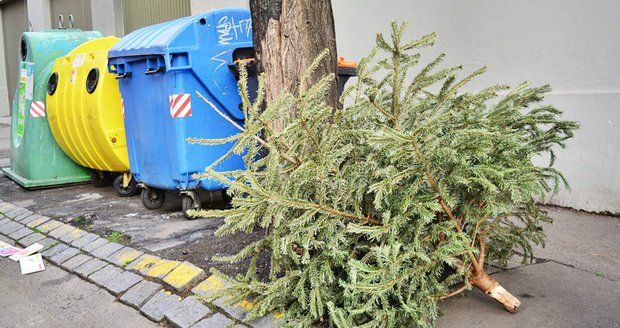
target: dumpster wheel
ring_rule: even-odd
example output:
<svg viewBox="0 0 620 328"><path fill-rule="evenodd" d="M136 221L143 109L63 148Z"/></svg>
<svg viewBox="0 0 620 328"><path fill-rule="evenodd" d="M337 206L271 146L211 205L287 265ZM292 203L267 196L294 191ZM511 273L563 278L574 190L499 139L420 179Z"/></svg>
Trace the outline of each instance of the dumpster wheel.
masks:
<svg viewBox="0 0 620 328"><path fill-rule="evenodd" d="M189 192L185 192L185 193L181 195L181 200L182 210L184 214L188 220L193 220L197 218L192 216L188 215L188 211L191 210L200 210L201 208L201 202L196 192L192 192L190 195Z"/></svg>
<svg viewBox="0 0 620 328"><path fill-rule="evenodd" d="M141 192L141 200L144 206L149 209L157 209L161 208L164 202L165 198L165 192L162 190L154 188L144 188Z"/></svg>
<svg viewBox="0 0 620 328"><path fill-rule="evenodd" d="M98 171L93 171L91 175L91 180L94 186L97 187L104 187L110 184L111 180L111 176L108 172Z"/></svg>
<svg viewBox="0 0 620 328"><path fill-rule="evenodd" d="M115 179L113 184L114 190L119 197L130 197L136 194L138 189L137 184L135 180L130 173L123 173L118 175Z"/></svg>

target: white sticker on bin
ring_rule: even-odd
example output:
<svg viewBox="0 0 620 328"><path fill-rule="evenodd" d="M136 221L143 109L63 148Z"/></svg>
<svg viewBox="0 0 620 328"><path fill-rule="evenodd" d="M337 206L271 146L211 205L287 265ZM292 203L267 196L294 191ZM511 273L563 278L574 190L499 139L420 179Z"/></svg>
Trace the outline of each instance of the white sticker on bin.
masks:
<svg viewBox="0 0 620 328"><path fill-rule="evenodd" d="M79 67L83 65L85 61L86 55L84 54L79 54L75 56L72 62L72 66L74 69Z"/></svg>

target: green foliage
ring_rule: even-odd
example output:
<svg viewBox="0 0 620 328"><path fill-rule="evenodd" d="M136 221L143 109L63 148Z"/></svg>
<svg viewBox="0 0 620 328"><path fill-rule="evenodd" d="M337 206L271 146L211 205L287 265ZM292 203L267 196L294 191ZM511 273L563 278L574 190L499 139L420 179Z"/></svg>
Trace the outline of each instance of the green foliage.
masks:
<svg viewBox="0 0 620 328"><path fill-rule="evenodd" d="M72 220L73 222L74 223L79 226L79 225L83 225L85 222L85 218L81 216L80 216L78 217L77 217Z"/></svg>
<svg viewBox="0 0 620 328"><path fill-rule="evenodd" d="M212 166L195 177L216 179L228 185L234 204L230 210L195 212L197 216L227 218L217 233L221 235L267 229L269 233L234 256L221 259L234 262L249 258L251 264L247 274L229 278L214 270L232 285L226 292L233 303L250 297L256 304L247 319L282 310L295 325L306 326L322 321L338 327L431 327L438 314L437 301L461 283L468 287L473 270L478 264L495 260L504 263L518 251L531 259L533 244L543 244L544 236L541 225L551 219L535 203L565 181L553 166L554 146L562 147L577 128L577 123L560 120L561 112L552 106L539 104L550 86L532 87L524 83L512 89L497 85L475 92L459 92L462 87L485 70L481 69L460 79L456 76L461 67L439 68L444 54L418 69L421 56L416 50L434 44L433 33L411 42L401 41L405 25L393 24L390 38L377 35L377 47L359 63L357 84L348 87L342 97L352 104L337 111L322 102L334 76L327 76L307 89L300 89L298 96L285 92L261 112L265 85L260 78L257 101L250 102L246 88L246 73L242 69L240 87L246 120L238 135L220 140L189 140L201 144L235 143L230 153L244 154L246 171L215 172ZM269 256L270 270L267 281L258 278L255 265L261 253ZM552 159L548 166L537 166L532 160L546 154Z"/></svg>
<svg viewBox="0 0 620 328"><path fill-rule="evenodd" d="M113 231L105 238L109 241L114 242L121 242L123 238L123 236L122 232L118 231Z"/></svg>

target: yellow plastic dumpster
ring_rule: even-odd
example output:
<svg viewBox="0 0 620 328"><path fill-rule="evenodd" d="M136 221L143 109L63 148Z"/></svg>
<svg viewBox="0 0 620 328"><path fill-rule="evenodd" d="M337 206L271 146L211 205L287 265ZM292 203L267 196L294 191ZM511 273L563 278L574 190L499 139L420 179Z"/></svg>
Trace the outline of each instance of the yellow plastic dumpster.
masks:
<svg viewBox="0 0 620 328"><path fill-rule="evenodd" d="M56 60L47 85L47 94L46 98L48 118L52 134L63 151L73 160L83 166L97 170L99 174L93 179L96 185L105 185L115 173L114 188L119 196L130 196L136 192L136 184L129 174L129 166L123 118L122 103L117 81L113 74L108 73L107 66L108 50L121 39L110 36L89 41L77 47L66 56Z"/></svg>

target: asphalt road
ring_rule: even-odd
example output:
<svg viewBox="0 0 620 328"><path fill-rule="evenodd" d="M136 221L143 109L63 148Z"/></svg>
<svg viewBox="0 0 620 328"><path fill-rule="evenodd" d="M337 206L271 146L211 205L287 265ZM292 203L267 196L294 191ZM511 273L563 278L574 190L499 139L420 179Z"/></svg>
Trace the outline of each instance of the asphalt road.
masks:
<svg viewBox="0 0 620 328"><path fill-rule="evenodd" d="M0 258L0 328L53 327L111 327L126 328L156 327L158 326L141 315L135 310L116 301L114 297L104 290L62 270L48 263L45 271L26 275L21 275L19 264L7 258Z"/></svg>

